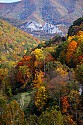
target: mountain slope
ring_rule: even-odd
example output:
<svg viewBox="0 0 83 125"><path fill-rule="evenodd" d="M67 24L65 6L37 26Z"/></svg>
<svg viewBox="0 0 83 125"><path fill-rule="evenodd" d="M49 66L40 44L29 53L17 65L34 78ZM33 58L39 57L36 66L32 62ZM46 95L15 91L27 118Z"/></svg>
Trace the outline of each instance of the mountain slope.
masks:
<svg viewBox="0 0 83 125"><path fill-rule="evenodd" d="M20 60L21 57L28 51L28 52L37 45L40 41L32 36L28 34L23 31L22 31L11 25L5 21L0 19L0 59L2 64L7 63L10 61L16 61Z"/></svg>

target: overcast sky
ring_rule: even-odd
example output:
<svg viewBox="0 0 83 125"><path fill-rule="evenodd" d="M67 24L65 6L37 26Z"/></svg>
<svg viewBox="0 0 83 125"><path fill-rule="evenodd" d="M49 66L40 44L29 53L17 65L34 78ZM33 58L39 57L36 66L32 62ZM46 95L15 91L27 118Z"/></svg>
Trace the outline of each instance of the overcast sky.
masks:
<svg viewBox="0 0 83 125"><path fill-rule="evenodd" d="M22 0L0 0L1 3L10 3L20 1Z"/></svg>

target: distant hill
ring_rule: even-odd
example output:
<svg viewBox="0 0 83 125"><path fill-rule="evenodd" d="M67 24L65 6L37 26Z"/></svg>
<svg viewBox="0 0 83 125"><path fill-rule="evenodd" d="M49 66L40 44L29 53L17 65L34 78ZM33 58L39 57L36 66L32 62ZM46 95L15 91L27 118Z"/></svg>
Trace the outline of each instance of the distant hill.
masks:
<svg viewBox="0 0 83 125"><path fill-rule="evenodd" d="M14 3L0 3L0 16L11 18L12 18L25 21L33 21L33 20L41 23L48 22L56 24L59 23L65 23L69 24L74 20L81 16L82 14L83 16L83 1L81 0L65 0L67 1L63 0L28 0L30 1L26 0L22 0L22 1Z"/></svg>
<svg viewBox="0 0 83 125"><path fill-rule="evenodd" d="M15 22L14 24L14 21L13 22L13 24L19 26L18 22L21 21L21 24L25 25L24 24L24 23L34 21L43 25L46 23L52 24L55 25L62 25L62 27L60 26L61 30L65 33L67 33L68 26L69 27L72 23L73 21L77 19L83 15L83 0L28 0L30 1L26 0L23 0L18 2L12 3L0 3L0 17L2 17L8 20L9 18L11 23L12 23L11 21L12 19L17 20L17 24L16 23L16 20ZM66 25L66 29L65 27ZM65 28L65 32L64 30Z"/></svg>
<svg viewBox="0 0 83 125"><path fill-rule="evenodd" d="M0 20L0 59L2 64L6 64L12 61L16 61L16 62L22 58L22 56L29 52L31 52L29 51L41 42L36 38L35 38L32 36L28 34L23 31L22 31L15 27L5 21L1 19Z"/></svg>

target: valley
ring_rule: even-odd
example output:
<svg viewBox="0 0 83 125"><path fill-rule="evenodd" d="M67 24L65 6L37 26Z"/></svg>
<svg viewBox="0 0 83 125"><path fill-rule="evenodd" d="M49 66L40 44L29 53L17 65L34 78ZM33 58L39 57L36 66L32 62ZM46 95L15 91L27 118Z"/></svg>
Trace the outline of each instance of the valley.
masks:
<svg viewBox="0 0 83 125"><path fill-rule="evenodd" d="M4 3L0 2L0 125L83 125L83 0L20 0L17 2L10 2Z"/></svg>
<svg viewBox="0 0 83 125"><path fill-rule="evenodd" d="M82 108L83 102L83 17L78 18L80 19L75 20L68 30L68 36L64 37L64 36L57 35L50 39L46 41L42 41L23 31L13 26L7 22L1 19L0 22L0 78L0 125L10 125L14 124L14 125L18 124L23 125L35 125L33 124L42 125L51 125L55 123L55 125L82 125L83 123L83 106Z"/></svg>

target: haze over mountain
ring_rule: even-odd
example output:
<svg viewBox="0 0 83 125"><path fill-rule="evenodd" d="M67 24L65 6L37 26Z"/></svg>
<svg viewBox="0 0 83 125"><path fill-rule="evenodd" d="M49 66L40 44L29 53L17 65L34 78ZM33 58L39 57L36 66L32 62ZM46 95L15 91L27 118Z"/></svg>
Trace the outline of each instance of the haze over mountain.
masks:
<svg viewBox="0 0 83 125"><path fill-rule="evenodd" d="M23 24L27 22L31 22L34 21L42 25L45 25L43 24L47 23L55 25L59 25L59 28L64 32L62 33L66 33L68 28L72 23L75 20L83 15L83 1L81 0L28 0L30 1L26 0L23 0L18 2L12 3L0 3L0 16L3 17L10 19L12 18L13 19L22 21L21 24ZM66 25L66 30L64 30L64 28ZM16 25L16 23L13 24ZM62 28L61 26L62 24Z"/></svg>

